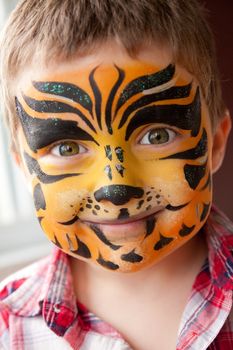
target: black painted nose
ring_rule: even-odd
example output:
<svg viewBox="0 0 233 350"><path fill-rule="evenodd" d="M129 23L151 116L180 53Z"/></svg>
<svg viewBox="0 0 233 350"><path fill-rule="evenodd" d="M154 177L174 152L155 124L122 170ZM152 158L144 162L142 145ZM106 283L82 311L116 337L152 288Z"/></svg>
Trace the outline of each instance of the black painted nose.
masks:
<svg viewBox="0 0 233 350"><path fill-rule="evenodd" d="M102 200L106 200L109 201L115 205L122 205L130 201L130 199L135 198L140 198L144 195L144 191L143 189L139 187L135 187L124 185L109 185L111 186L106 186L102 187L94 193L94 198L95 196L96 201L101 202Z"/></svg>

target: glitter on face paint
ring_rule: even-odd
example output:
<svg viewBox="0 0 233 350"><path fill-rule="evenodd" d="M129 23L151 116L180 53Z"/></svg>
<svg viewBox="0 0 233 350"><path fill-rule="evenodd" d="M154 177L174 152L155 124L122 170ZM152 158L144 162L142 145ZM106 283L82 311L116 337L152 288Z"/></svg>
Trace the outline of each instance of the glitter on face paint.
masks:
<svg viewBox="0 0 233 350"><path fill-rule="evenodd" d="M124 157L123 152L124 152L121 147L117 147L115 150L117 157L120 162L123 162L124 161Z"/></svg>

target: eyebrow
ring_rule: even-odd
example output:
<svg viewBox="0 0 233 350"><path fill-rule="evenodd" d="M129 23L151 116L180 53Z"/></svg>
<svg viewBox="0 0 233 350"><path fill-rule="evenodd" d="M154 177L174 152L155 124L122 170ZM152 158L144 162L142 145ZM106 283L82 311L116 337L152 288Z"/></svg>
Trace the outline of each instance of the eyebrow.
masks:
<svg viewBox="0 0 233 350"><path fill-rule="evenodd" d="M154 102L165 100L174 99L179 99L188 97L190 93L192 87L192 83L183 86L173 87L163 91L144 96L140 98L127 107L123 114L120 122L118 128L120 129L126 122L131 113L132 113L138 109L150 104Z"/></svg>
<svg viewBox="0 0 233 350"><path fill-rule="evenodd" d="M46 119L34 118L27 114L20 103L16 97L15 101L16 105L16 110L22 125L27 142L29 146L32 151L37 152L37 150L47 146L55 142L66 139L83 140L88 141L92 141L99 145L97 141L87 132L78 126L78 122L69 120L63 120L59 118L52 118Z"/></svg>
<svg viewBox="0 0 233 350"><path fill-rule="evenodd" d="M36 100L23 94L23 97L28 106L33 110L37 112L44 113L51 113L55 114L62 113L72 113L77 115L85 122L88 127L96 133L95 129L91 123L79 109L73 107L68 104L61 102L53 100Z"/></svg>
<svg viewBox="0 0 233 350"><path fill-rule="evenodd" d="M84 108L92 115L92 101L89 95L82 89L76 85L70 83L62 82L56 82L52 81L48 82L38 81L33 81L32 83L35 88L40 92L58 96L70 99L72 101L78 103Z"/></svg>
<svg viewBox="0 0 233 350"><path fill-rule="evenodd" d="M162 105L150 106L143 108L136 112L130 121L127 127L126 131L125 140L128 141L133 132L140 127L146 125L156 123L161 123L166 124L177 127L181 129L187 130L191 130L191 136L197 136L200 129L201 121L201 107L199 87L196 92L194 99L192 103L187 105L180 105L176 104L168 105Z"/></svg>

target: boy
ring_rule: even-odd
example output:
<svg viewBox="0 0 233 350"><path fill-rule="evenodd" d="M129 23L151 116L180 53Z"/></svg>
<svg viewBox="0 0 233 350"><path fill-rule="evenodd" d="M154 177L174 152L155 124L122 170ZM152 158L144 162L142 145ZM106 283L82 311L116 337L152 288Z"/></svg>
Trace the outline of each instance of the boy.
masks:
<svg viewBox="0 0 233 350"><path fill-rule="evenodd" d="M222 103L211 33L204 19L203 12L196 1L144 1L38 0L23 0L11 16L4 32L1 47L1 68L3 99L7 121L12 137L13 155L26 176L34 198L37 216L43 231L56 246L53 255L16 274L2 286L0 309L0 341L3 349L65 349L118 350L231 349L233 342L232 327L232 272L233 226L225 216L212 206L212 174L221 166L231 123Z"/></svg>

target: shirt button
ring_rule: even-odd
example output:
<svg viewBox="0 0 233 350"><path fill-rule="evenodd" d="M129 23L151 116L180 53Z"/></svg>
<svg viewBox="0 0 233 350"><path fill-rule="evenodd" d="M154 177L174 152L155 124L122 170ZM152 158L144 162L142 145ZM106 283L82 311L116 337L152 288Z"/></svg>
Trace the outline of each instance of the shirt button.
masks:
<svg viewBox="0 0 233 350"><path fill-rule="evenodd" d="M56 306L58 305L54 305L53 308L55 313L59 313L61 311L59 307Z"/></svg>

